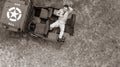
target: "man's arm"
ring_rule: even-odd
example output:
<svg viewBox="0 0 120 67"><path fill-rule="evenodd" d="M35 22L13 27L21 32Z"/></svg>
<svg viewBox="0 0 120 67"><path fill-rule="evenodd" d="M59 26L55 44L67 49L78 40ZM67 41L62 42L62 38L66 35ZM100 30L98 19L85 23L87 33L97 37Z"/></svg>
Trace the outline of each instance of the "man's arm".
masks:
<svg viewBox="0 0 120 67"><path fill-rule="evenodd" d="M73 10L73 8L69 7L68 6L69 10L70 14Z"/></svg>

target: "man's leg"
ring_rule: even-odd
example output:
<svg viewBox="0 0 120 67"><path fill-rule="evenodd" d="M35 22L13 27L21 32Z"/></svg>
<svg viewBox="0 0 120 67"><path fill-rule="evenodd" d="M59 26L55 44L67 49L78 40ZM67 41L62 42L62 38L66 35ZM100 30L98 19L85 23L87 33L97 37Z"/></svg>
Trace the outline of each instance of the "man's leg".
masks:
<svg viewBox="0 0 120 67"><path fill-rule="evenodd" d="M61 39L63 37L65 28L65 24L61 24L60 27L60 31L59 38Z"/></svg>
<svg viewBox="0 0 120 67"><path fill-rule="evenodd" d="M58 21L55 22L50 25L50 29L51 31L54 27L58 27L59 23L58 25Z"/></svg>

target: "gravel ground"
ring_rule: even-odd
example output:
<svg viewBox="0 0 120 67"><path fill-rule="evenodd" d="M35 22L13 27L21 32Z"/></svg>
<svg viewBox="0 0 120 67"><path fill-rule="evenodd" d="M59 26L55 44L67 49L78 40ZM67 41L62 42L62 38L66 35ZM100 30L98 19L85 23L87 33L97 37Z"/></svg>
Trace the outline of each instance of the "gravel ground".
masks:
<svg viewBox="0 0 120 67"><path fill-rule="evenodd" d="M68 38L64 44L55 42L53 41L44 41L44 40L31 37L23 38L14 38L10 37L8 32L2 29L0 29L0 67L120 67L120 22L120 0L69 0L75 5L73 6L76 11L77 17L77 21L75 27L75 35L72 37L68 36ZM4 2L4 0L0 0L0 9L1 10ZM58 1L56 0L47 0L52 2L48 4L52 4ZM35 4L41 2L41 0L34 0L34 2ZM0 12L1 15L1 11Z"/></svg>

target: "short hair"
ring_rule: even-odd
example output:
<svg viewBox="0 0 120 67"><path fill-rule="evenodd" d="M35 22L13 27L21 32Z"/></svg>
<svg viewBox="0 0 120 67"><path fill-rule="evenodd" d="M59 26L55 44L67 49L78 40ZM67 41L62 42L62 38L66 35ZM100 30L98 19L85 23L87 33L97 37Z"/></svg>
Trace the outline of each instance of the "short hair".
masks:
<svg viewBox="0 0 120 67"><path fill-rule="evenodd" d="M63 6L68 8L70 6L67 5L65 5Z"/></svg>

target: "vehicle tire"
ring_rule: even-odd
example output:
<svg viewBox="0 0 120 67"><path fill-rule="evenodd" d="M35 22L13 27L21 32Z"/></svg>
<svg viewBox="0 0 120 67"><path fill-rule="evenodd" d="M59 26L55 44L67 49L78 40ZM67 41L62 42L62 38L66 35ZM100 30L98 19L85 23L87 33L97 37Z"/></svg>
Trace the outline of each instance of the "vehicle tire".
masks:
<svg viewBox="0 0 120 67"><path fill-rule="evenodd" d="M28 30L29 32L33 32L35 29L36 25L32 22L31 21L28 25Z"/></svg>
<svg viewBox="0 0 120 67"><path fill-rule="evenodd" d="M66 29L64 30L72 36L74 35L74 27L76 20L76 15L74 14L73 13L70 19L69 18L66 24Z"/></svg>
<svg viewBox="0 0 120 67"><path fill-rule="evenodd" d="M76 20L76 15L74 13L71 18L72 23L71 24L72 30L73 28L72 33L69 34L72 36L74 35L74 27Z"/></svg>
<svg viewBox="0 0 120 67"><path fill-rule="evenodd" d="M76 15L74 14L72 14L72 16L70 20L71 20L71 27L74 27L76 20Z"/></svg>

